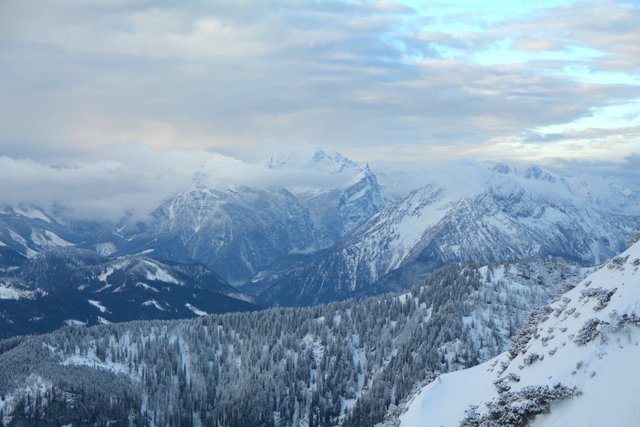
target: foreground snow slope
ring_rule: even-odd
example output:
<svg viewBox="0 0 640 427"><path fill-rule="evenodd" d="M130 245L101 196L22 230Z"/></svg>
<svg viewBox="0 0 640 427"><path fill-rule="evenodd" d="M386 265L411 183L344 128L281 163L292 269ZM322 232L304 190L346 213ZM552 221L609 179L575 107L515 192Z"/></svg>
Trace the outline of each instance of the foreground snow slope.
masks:
<svg viewBox="0 0 640 427"><path fill-rule="evenodd" d="M402 426L458 426L464 419L464 425L481 425L600 426L604 425L627 426L638 425L640 410L636 397L640 394L640 296L640 241L582 281L552 304L534 313L529 323L515 340L511 350L483 364L467 370L444 375L421 390L409 404L408 410L400 418ZM472 405L476 405L475 415L465 418L465 411Z"/></svg>

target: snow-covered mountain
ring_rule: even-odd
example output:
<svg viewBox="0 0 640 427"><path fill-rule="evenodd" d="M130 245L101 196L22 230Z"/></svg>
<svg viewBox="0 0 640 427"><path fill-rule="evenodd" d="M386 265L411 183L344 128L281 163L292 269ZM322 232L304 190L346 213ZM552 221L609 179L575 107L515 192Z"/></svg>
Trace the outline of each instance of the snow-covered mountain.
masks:
<svg viewBox="0 0 640 427"><path fill-rule="evenodd" d="M88 325L144 319L171 319L192 317L209 313L254 310L259 308L254 298L244 294L233 287L203 265L162 262L142 256L129 256L112 259L104 257L91 251L67 247L47 250L34 256L18 267L0 275L0 338L21 334L49 332L67 324L79 324Z"/></svg>
<svg viewBox="0 0 640 427"><path fill-rule="evenodd" d="M310 158L300 157L295 158L286 154L278 154L274 155L267 161L266 166L271 169L300 169L329 174L339 174L345 172L349 172L359 167L357 163L336 152L327 151L317 147Z"/></svg>
<svg viewBox="0 0 640 427"><path fill-rule="evenodd" d="M0 210L0 251L5 253L7 257L13 255L12 259L7 261L19 260L18 254L24 257L32 257L41 251L55 247L61 247L74 245L80 241L79 236L67 227L59 223L40 209L32 206L23 206L21 207L6 207Z"/></svg>
<svg viewBox="0 0 640 427"><path fill-rule="evenodd" d="M542 259L555 256L586 264L598 263L619 251L633 232L640 229L640 212L628 205L622 210L595 196L586 197L584 191L578 191L564 180L536 167L527 168L521 175L513 168L501 165L491 169L476 166L464 169L464 179L453 179L448 183L434 183L415 190L404 198L388 206L365 222L339 243L308 263L263 279L263 297L280 304L306 304L396 289L418 279L421 275L445 263L462 260L484 262L505 260ZM620 192L632 198L638 194Z"/></svg>
<svg viewBox="0 0 640 427"><path fill-rule="evenodd" d="M327 247L337 242L343 237L383 208L387 202L378 183L376 177L366 165L349 170L348 178L348 185L325 191L304 193L300 195L301 202L309 211L319 234L321 247Z"/></svg>
<svg viewBox="0 0 640 427"><path fill-rule="evenodd" d="M240 186L216 189L201 183L170 198L151 214L152 219L144 224L126 224L111 236L106 236L94 247L100 251L119 255L143 252L156 258L200 262L213 269L231 283L240 284L278 263L287 263L298 254L311 253L333 244L346 233L382 208L384 201L375 176L366 165L361 166L336 153L329 153L319 150L307 162L301 165L273 158L267 165L279 173L288 168L295 168L296 177L307 171L327 180L329 184L295 193L282 188Z"/></svg>
<svg viewBox="0 0 640 427"><path fill-rule="evenodd" d="M242 187L225 190L217 190L201 185L178 194L167 201L152 214L153 220L142 232L129 237L132 243L126 250L133 253L145 251L151 256L162 259L190 260L203 263L233 283L241 283L290 253L310 251L315 248L314 228L308 212L300 203L296 196L284 189L273 190Z"/></svg>
<svg viewBox="0 0 640 427"><path fill-rule="evenodd" d="M528 324L516 338L510 350L482 364L467 370L444 375L422 389L411 402L406 413L400 418L402 426L515 425L564 426L568 425L595 426L605 425L628 426L636 425L638 420L638 406L635 398L640 390L640 369L637 362L640 352L640 241L618 256L614 258L550 304L534 312Z"/></svg>
<svg viewBox="0 0 640 427"><path fill-rule="evenodd" d="M425 282L401 294L374 297L299 309L275 309L170 322L146 322L66 328L44 336L20 337L0 342L0 389L5 397L0 402L6 423L33 423L40 417L57 424L78 423L83 419L137 422L150 419L157 425L199 423L206 425L339 425L355 427L380 423L387 411L409 396L417 386L434 377L435 372L464 368L504 350L510 334L509 319L514 330L523 325L532 304L545 302L562 287L583 276L584 270L559 259L540 262L490 266L450 265L431 275ZM109 302L96 297L92 299L111 311ZM110 284L116 273L105 278Z"/></svg>
<svg viewBox="0 0 640 427"><path fill-rule="evenodd" d="M367 164L359 164L335 152L329 152L318 148L308 161L300 160L295 161L285 156L272 157L266 165L271 168L280 170L287 169L293 170L297 169L311 173L328 175L333 177L334 185L328 188L319 187L297 193L301 202L309 211L314 224L317 230L318 246L322 248L330 246L338 241L345 235L383 208L391 200L384 196L376 177Z"/></svg>

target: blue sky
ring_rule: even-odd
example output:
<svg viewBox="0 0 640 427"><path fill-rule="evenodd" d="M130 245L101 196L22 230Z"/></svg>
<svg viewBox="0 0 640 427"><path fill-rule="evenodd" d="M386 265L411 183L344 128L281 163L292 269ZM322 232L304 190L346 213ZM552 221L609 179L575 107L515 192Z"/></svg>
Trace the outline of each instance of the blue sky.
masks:
<svg viewBox="0 0 640 427"><path fill-rule="evenodd" d="M363 161L431 162L465 158L480 160L512 160L575 165L605 161L623 167L640 152L640 45L639 40L640 2L604 0L584 1L320 1L276 0L267 2L232 0L205 1L81 0L6 0L0 3L0 120L0 155L49 163L104 157L110 145L141 141L155 149L212 150L248 158L255 157L274 146L319 145Z"/></svg>

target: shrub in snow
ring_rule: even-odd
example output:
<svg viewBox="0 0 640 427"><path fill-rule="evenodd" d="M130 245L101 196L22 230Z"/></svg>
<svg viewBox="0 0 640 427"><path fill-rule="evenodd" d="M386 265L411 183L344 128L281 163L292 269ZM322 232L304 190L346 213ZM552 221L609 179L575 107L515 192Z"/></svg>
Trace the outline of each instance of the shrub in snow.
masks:
<svg viewBox="0 0 640 427"><path fill-rule="evenodd" d="M605 308L610 300L612 295L616 292L617 288L611 289L609 290L601 288L594 288L581 291L581 295L580 300L584 298L588 298L595 297L597 300L597 304L593 307L595 311Z"/></svg>
<svg viewBox="0 0 640 427"><path fill-rule="evenodd" d="M516 357L520 353L524 354L526 351L527 345L532 338L537 337L537 331L538 325L549 318L549 314L553 312L553 308L549 306L545 306L534 309L530 315L527 325L523 328L519 334L512 338L512 345L509 351L509 354L512 359Z"/></svg>
<svg viewBox="0 0 640 427"><path fill-rule="evenodd" d="M639 241L640 241L640 233L636 233L634 237L633 237L628 241L627 242L627 247L629 247L633 245L635 243Z"/></svg>
<svg viewBox="0 0 640 427"><path fill-rule="evenodd" d="M530 353L524 358L523 362L528 366L532 364L534 362L538 360L543 360L544 358L544 356L536 353Z"/></svg>
<svg viewBox="0 0 640 427"><path fill-rule="evenodd" d="M622 269L624 264L625 264L629 256L628 254L627 256L623 257L614 257L608 265L608 268L611 269L617 268L618 269Z"/></svg>
<svg viewBox="0 0 640 427"><path fill-rule="evenodd" d="M640 326L640 317L634 313L630 315L628 314L624 314L621 316L614 312L611 316L612 322L611 321L613 331L617 331L623 328L629 324L637 326Z"/></svg>
<svg viewBox="0 0 640 427"><path fill-rule="evenodd" d="M544 386L528 386L516 392L505 392L500 394L490 402L485 403L487 410L483 413L479 412L477 406L471 406L465 413L461 426L523 426L529 423L536 415L549 412L551 403L557 401L571 398L578 393L577 389L567 387L558 383L554 387Z"/></svg>
<svg viewBox="0 0 640 427"><path fill-rule="evenodd" d="M519 382L521 377L514 373L509 373L508 375L495 381L494 385L496 388L498 393L503 393L510 390L511 386L507 383L512 382Z"/></svg>
<svg viewBox="0 0 640 427"><path fill-rule="evenodd" d="M498 393L503 393L508 391L512 388L511 387L508 383L509 383L509 379L506 376L495 381L494 382L494 386L495 386Z"/></svg>
<svg viewBox="0 0 640 427"><path fill-rule="evenodd" d="M600 332L599 326L608 323L597 318L591 318L585 322L585 323L579 331L574 340L577 345L585 345L593 340Z"/></svg>

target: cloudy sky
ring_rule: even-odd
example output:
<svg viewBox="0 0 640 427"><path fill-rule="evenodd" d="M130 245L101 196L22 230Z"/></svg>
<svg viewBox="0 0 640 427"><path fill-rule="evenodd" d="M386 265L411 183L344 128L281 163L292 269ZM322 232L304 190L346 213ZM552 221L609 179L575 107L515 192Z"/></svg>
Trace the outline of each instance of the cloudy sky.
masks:
<svg viewBox="0 0 640 427"><path fill-rule="evenodd" d="M479 160L522 160L622 174L640 161L640 1L495 0L397 1L276 0L272 1L216 0L207 1L93 0L1 0L0 5L0 152L4 162L42 167L83 161L82 168L115 168L108 162L128 144L133 144L132 154L147 150L191 153L183 157L214 151L253 161L274 147L292 147L302 144L326 147L361 161L431 162L467 158Z"/></svg>

